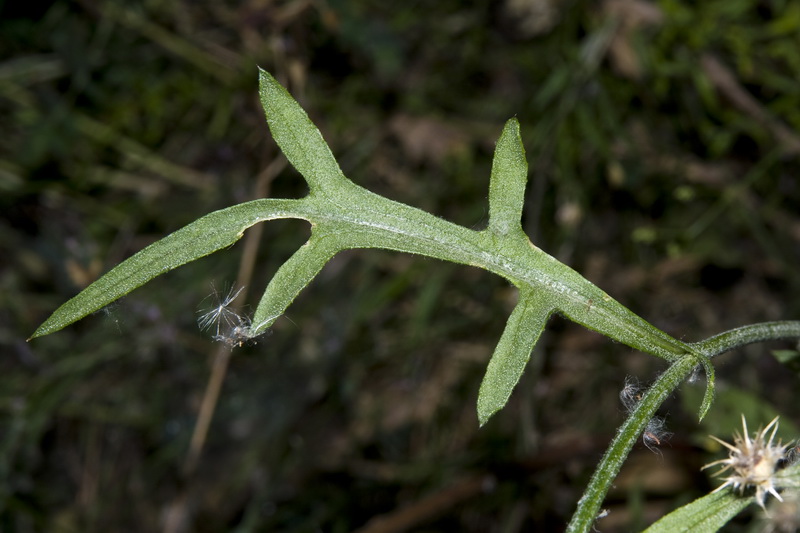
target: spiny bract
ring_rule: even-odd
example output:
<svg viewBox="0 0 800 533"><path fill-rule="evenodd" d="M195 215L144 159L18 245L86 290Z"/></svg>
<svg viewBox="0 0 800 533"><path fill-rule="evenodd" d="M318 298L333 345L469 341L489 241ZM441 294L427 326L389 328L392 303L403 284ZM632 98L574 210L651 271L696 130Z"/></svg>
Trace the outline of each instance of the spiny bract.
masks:
<svg viewBox="0 0 800 533"><path fill-rule="evenodd" d="M730 450L728 458L713 462L702 467L704 469L717 465L725 465L714 475L720 475L727 471L731 471L724 483L712 492L717 492L730 485L741 494L747 488L753 487L756 491L756 500L763 509L768 494L775 496L778 500L783 501L775 486L773 476L780 463L786 456L787 445L782 445L779 440L777 444L773 444L773 440L778 427L778 417L774 418L766 427L757 431L754 437L750 438L744 416L742 414L743 434L734 433L734 444L732 445L714 436L709 436ZM766 434L772 427L772 431L767 441Z"/></svg>

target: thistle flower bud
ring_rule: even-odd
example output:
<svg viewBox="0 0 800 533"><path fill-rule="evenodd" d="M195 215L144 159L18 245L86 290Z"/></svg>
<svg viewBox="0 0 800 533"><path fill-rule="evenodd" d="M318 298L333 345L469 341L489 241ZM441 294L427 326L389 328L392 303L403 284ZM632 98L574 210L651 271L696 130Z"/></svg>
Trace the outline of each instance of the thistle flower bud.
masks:
<svg viewBox="0 0 800 533"><path fill-rule="evenodd" d="M728 477L724 478L724 483L712 492L717 492L729 486L741 494L747 489L754 488L757 503L764 509L767 496L771 494L779 500L784 501L778 492L779 487L775 485L774 475L780 464L786 458L788 445L782 445L780 441L773 445L774 436L778 428L778 416L774 419L764 428L757 431L752 439L749 436L745 418L742 414L743 434L734 433L734 444L732 445L714 436L710 437L727 448L729 452L728 458L712 462L702 467L704 469L719 465L723 465L721 469L713 475L718 476L730 470ZM772 429L768 440L765 436Z"/></svg>

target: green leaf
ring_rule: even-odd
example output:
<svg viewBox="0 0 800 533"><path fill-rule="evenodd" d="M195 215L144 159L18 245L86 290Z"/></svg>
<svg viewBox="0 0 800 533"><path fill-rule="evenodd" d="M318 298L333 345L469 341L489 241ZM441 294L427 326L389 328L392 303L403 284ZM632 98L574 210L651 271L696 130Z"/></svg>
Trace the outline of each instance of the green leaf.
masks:
<svg viewBox="0 0 800 533"><path fill-rule="evenodd" d="M542 294L535 294L531 289L521 289L519 300L507 323L506 327L488 365L487 370L481 385L478 398L478 416L481 427L496 412L504 407L520 378L529 359L532 350L542 332L553 309Z"/></svg>
<svg viewBox="0 0 800 533"><path fill-rule="evenodd" d="M659 520L646 530L645 533L678 533L682 532L701 533L713 533L717 531L746 507L756 500L753 496L746 497L736 495L731 489L710 494L699 499L672 512Z"/></svg>
<svg viewBox="0 0 800 533"><path fill-rule="evenodd" d="M272 136L288 160L305 179L309 186L311 195L317 193L342 198L346 201L346 192L356 186L344 176L334 156L318 129L295 99L267 72L259 68L259 90L260 98Z"/></svg>
<svg viewBox="0 0 800 533"><path fill-rule="evenodd" d="M786 468L775 473L773 477L775 486L780 490L791 491L797 491L800 487L800 463L796 459L794 464Z"/></svg>
<svg viewBox="0 0 800 533"><path fill-rule="evenodd" d="M307 286L331 258L345 247L336 236L315 228L311 238L288 260L280 267L270 282L257 308L252 321L252 335L260 334L282 315L303 288Z"/></svg>
<svg viewBox="0 0 800 533"><path fill-rule="evenodd" d="M300 200L264 199L246 203L211 213L203 217L147 247L121 263L57 309L47 320L38 327L29 340L34 338L52 333L94 312L165 272L231 245L241 237L245 229L261 221L289 217L291 212L297 212Z"/></svg>
<svg viewBox="0 0 800 533"><path fill-rule="evenodd" d="M528 172L528 166L520 135L519 122L513 117L507 122L497 143L492 166L489 193L489 230L499 235L506 235L512 232L521 232L521 218L524 201L524 194Z"/></svg>
<svg viewBox="0 0 800 533"><path fill-rule="evenodd" d="M258 200L212 213L144 249L116 267L57 310L34 333L32 338L51 333L97 310L162 273L235 243L247 227L261 221L279 218L299 218L312 222L312 239L283 266L271 282L257 310L251 333L258 334L276 319L337 251L354 248L384 248L479 267L504 277L520 289L520 299L486 372L479 400L479 418L482 424L507 402L542 331L548 316L555 311L574 321L632 347L666 359L704 364L708 375L708 389L700 414L706 412L713 394L713 369L707 360L718 350L737 343L769 338L800 337L800 322L786 322L747 327L695 345L697 350L659 330L620 304L577 272L532 244L519 226L528 169L516 119L509 120L497 145L490 187L490 223L486 231L476 231L449 222L424 211L384 198L352 183L343 174L323 137L297 102L271 75L260 69L260 97L270 129L276 141L294 167L305 177L311 192L303 200Z"/></svg>
<svg viewBox="0 0 800 533"><path fill-rule="evenodd" d="M715 397L715 371L713 366L708 358L704 356L697 356L700 360L706 374L706 386L704 394L698 414L699 421L703 420L710 409Z"/></svg>

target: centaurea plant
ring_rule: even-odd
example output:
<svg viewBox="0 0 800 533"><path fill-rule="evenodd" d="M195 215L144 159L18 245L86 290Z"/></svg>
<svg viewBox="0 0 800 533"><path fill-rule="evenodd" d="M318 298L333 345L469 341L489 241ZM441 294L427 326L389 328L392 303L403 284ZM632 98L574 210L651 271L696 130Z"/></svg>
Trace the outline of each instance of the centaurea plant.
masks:
<svg viewBox="0 0 800 533"><path fill-rule="evenodd" d="M635 391L627 417L601 460L569 524L568 531L589 531L599 513L604 498L629 452L640 436L649 445L661 444L663 427L654 416L660 406L698 368L704 369L707 389L698 413L701 420L711 407L714 395L714 356L753 342L800 337L800 321L771 322L740 327L700 342L687 343L662 331L612 298L609 294L531 242L520 225L529 170L517 119L507 121L497 142L489 183L487 227L478 230L454 224L434 215L378 195L346 178L321 134L298 103L267 71L260 73L260 97L273 138L291 163L309 184L309 195L298 199L262 198L210 213L128 258L59 308L30 337L48 335L100 309L162 273L234 244L250 226L269 220L293 218L307 220L312 226L310 239L279 268L265 290L251 320L229 308L239 292L231 292L200 317L200 326L214 331L214 337L233 347L267 331L331 258L341 251L357 248L378 248L427 256L446 261L478 267L503 277L518 290L518 301L489 362L478 396L477 417L481 426L507 403L551 315L558 314L621 343L665 360L670 365L646 391ZM777 489L766 480L755 485L765 494L777 495ZM778 453L770 446L767 453Z"/></svg>

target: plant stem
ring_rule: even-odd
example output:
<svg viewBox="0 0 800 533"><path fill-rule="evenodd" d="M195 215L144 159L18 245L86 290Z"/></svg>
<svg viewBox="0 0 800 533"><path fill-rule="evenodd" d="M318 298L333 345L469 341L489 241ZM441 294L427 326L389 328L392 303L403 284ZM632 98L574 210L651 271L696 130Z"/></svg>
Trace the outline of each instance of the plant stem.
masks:
<svg viewBox="0 0 800 533"><path fill-rule="evenodd" d="M567 528L568 533L588 532L593 525L607 492L636 441L645 429L659 407L666 399L691 373L697 365L696 359L687 356L673 363L653 384L623 424L598 465L587 487ZM690 345L694 351L710 358L742 346L760 341L800 338L800 321L783 321L762 323L745 326L724 332L705 340Z"/></svg>
<svg viewBox="0 0 800 533"><path fill-rule="evenodd" d="M763 341L800 338L800 321L780 321L778 322L768 322L748 325L724 332L699 342L691 344L690 346L710 358L740 347L750 344Z"/></svg>
<svg viewBox="0 0 800 533"><path fill-rule="evenodd" d="M672 364L656 381L645 394L621 427L597 467L582 498L579 500L577 509L566 531L572 533L589 531L595 521L606 494L633 446L659 407L665 400L693 370L697 363L693 357L684 357Z"/></svg>

